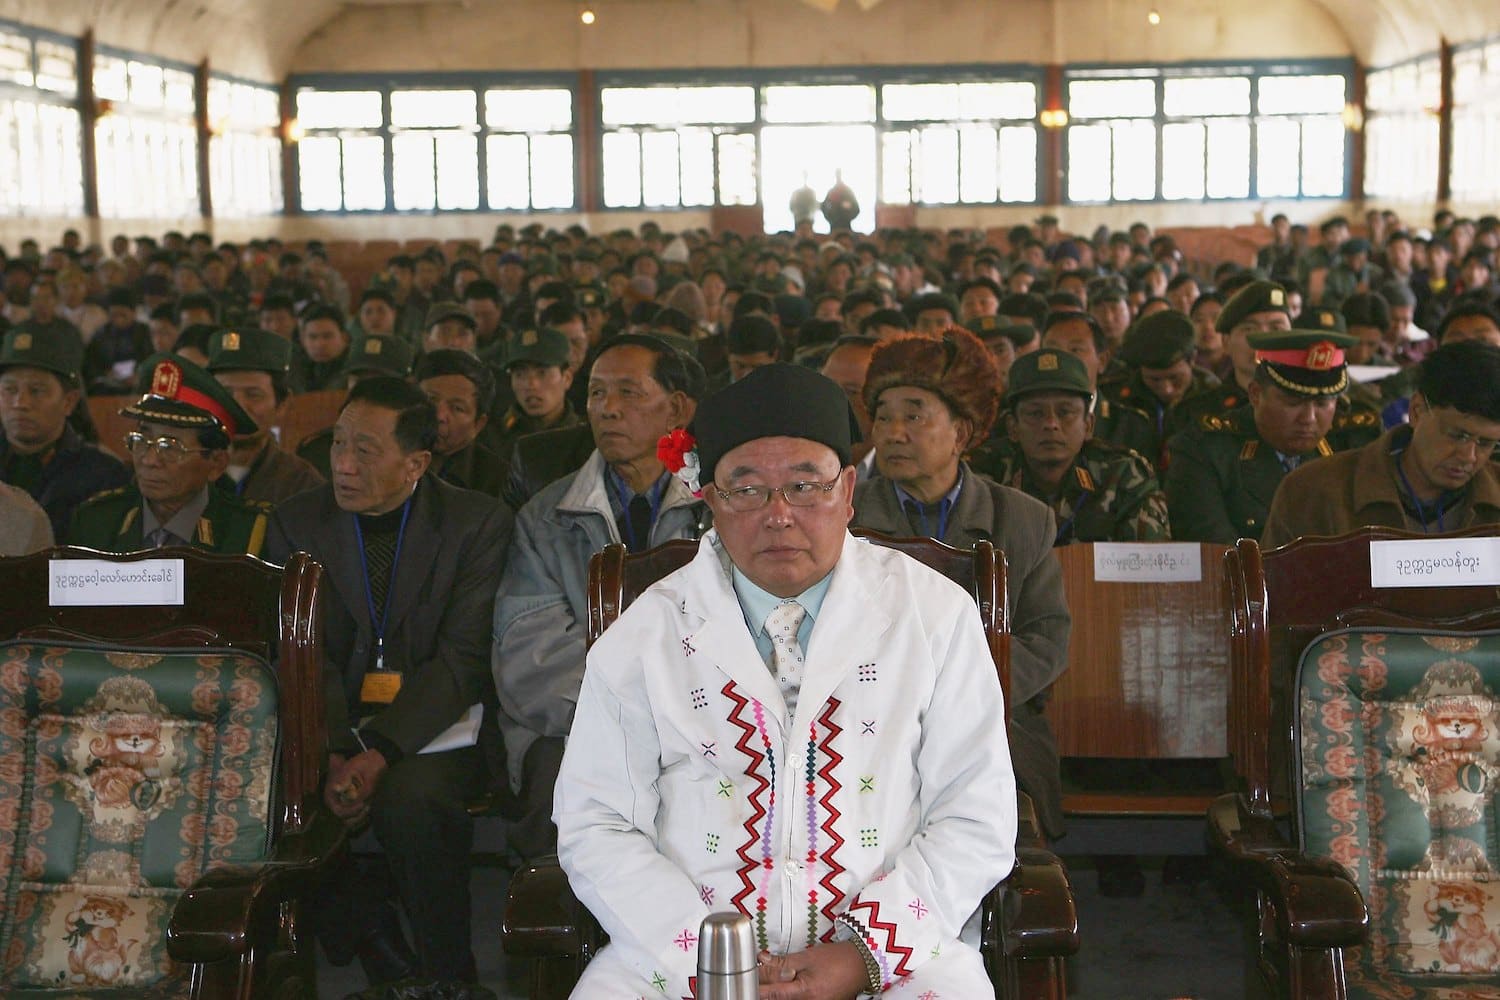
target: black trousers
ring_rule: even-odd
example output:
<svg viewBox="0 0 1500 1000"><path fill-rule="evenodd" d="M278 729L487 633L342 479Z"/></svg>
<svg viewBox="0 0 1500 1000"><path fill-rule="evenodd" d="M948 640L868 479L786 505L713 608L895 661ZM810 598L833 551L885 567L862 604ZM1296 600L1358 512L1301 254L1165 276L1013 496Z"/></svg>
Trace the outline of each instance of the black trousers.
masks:
<svg viewBox="0 0 1500 1000"><path fill-rule="evenodd" d="M565 744L562 738L541 737L528 748L522 763L522 786L516 798L513 815L506 817L510 820L508 838L511 848L528 861L554 853L557 849L557 830L552 820L555 786L559 775Z"/></svg>
<svg viewBox="0 0 1500 1000"><path fill-rule="evenodd" d="M385 872L369 858L352 857L333 873L310 915L332 960L352 955L359 942L380 924L392 888L412 930L419 974L428 979L473 982L478 978L471 943L470 857L474 825L466 806L483 788L484 766L478 749L468 748L444 753L406 756L383 775L371 808L372 829L385 855Z"/></svg>

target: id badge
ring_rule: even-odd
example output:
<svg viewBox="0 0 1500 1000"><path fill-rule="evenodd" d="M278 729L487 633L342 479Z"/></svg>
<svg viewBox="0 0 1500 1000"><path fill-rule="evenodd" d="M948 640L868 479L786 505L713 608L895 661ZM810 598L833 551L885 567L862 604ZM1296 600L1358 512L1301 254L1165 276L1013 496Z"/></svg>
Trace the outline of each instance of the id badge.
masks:
<svg viewBox="0 0 1500 1000"><path fill-rule="evenodd" d="M398 671L372 671L365 674L362 681L360 701L369 704L390 704L400 690L402 681L402 673Z"/></svg>

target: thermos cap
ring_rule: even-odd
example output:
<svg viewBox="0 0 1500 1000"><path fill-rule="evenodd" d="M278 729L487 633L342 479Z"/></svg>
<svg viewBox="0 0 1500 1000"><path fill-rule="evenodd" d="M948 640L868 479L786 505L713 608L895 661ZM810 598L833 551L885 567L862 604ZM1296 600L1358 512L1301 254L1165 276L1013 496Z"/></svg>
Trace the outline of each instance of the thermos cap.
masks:
<svg viewBox="0 0 1500 1000"><path fill-rule="evenodd" d="M742 914L734 912L713 913L705 918L701 926L699 942L698 967L701 972L722 975L733 975L755 970L758 964L751 920Z"/></svg>

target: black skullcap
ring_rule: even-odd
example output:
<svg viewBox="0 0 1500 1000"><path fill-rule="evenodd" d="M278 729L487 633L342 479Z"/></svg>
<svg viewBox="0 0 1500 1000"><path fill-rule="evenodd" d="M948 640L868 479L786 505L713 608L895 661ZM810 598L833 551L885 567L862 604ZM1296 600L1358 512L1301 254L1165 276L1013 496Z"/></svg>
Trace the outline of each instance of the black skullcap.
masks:
<svg viewBox="0 0 1500 1000"><path fill-rule="evenodd" d="M850 465L852 444L856 436L851 409L844 393L834 382L808 367L785 363L776 363L760 367L703 400L689 429L697 442L701 482L713 482L718 461L728 452L741 445L761 438L781 436L808 439L827 446L837 454L841 466Z"/></svg>

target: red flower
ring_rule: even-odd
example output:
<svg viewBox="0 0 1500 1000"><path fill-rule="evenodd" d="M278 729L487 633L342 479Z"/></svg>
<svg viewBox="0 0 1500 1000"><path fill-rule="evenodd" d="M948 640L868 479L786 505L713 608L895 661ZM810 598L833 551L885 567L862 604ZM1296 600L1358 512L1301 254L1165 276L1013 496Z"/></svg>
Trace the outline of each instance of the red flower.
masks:
<svg viewBox="0 0 1500 1000"><path fill-rule="evenodd" d="M657 456L669 472L676 474L686 463L685 456L696 448L696 439L684 429L678 428L659 439L657 447Z"/></svg>

